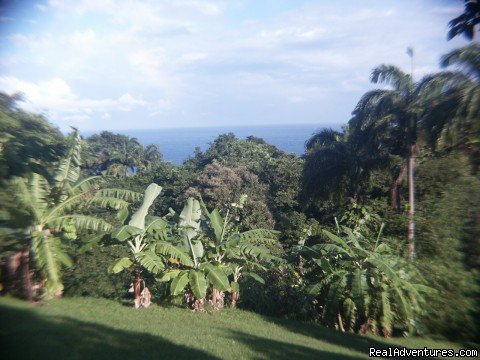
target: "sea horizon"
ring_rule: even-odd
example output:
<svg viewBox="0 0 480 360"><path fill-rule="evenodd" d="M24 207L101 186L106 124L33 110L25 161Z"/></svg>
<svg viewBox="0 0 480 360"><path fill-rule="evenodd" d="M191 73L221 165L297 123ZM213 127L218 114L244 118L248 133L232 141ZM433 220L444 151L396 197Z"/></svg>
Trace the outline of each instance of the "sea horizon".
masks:
<svg viewBox="0 0 480 360"><path fill-rule="evenodd" d="M101 133L103 131L108 131L136 138L143 147L152 144L157 145L165 161L170 161L176 165L180 165L190 157L194 155L195 148L199 148L204 152L216 138L221 134L232 133L237 137L243 139L249 136L255 136L263 139L268 143L273 145L287 153L293 153L300 157L304 152L304 144L314 133L322 129L327 128L340 129L342 125L334 124L327 125L323 124L284 124L260 125L204 126L180 127L141 129L130 129L87 131L80 131L84 137L88 137L92 135Z"/></svg>

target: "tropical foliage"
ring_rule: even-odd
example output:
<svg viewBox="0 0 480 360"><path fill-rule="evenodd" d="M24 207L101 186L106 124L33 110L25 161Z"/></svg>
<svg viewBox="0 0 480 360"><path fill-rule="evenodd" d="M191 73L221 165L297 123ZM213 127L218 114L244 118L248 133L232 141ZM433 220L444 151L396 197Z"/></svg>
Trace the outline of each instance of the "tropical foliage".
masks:
<svg viewBox="0 0 480 360"><path fill-rule="evenodd" d="M82 140L76 131L69 136L66 154L58 161L55 172L49 179L37 173L30 173L25 178L13 177L8 183L8 188L15 200L14 204L7 205L7 214L6 225L10 227L10 234L26 241L26 255L32 252L34 260L46 279L45 286L47 296L60 296L63 290L63 285L61 281L61 266L71 266L72 263L62 244L62 240L72 240L76 238L78 232L88 230L101 234L110 230L113 226L100 217L82 214L88 207L99 207L117 209L126 208L128 204L127 200L133 200L137 198L137 194L130 191L115 189L100 189L99 184L100 180L97 176L80 180L80 157ZM26 289L30 289L28 272L26 278ZM23 212L23 217L19 219L18 215L19 211Z"/></svg>
<svg viewBox="0 0 480 360"><path fill-rule="evenodd" d="M164 161L156 145L144 147L135 138L106 131L83 140L76 129L66 137L41 116L25 113L16 107L19 96L0 95L0 239L2 292L14 291L20 279L27 298L34 298L33 289L43 289L48 297L65 294L124 298L131 282L137 308L147 283L155 301L182 302L194 310L221 309L225 303L260 313L314 321L344 331L390 336L399 333L432 333L473 340L480 332L478 323L480 208L479 164L480 46L474 43L446 54L441 60L443 71L414 79L414 68L408 73L393 65L381 65L372 70L371 81L381 87L362 95L348 123L341 130L322 129L306 142L304 157L288 154L254 136L241 140L231 133L218 136L204 152L198 150L180 166ZM457 33L468 32L472 17L465 16L455 23ZM413 58L413 48L407 52Z"/></svg>
<svg viewBox="0 0 480 360"><path fill-rule="evenodd" d="M424 309L425 303L424 294L434 291L420 282L423 276L407 260L398 255L385 243L381 241L382 226L375 241L368 239L346 227L339 227L337 234L324 230L325 242L305 247L303 252L314 265L315 276L316 280L308 291L315 296L322 294L322 316L325 322L342 330L349 330L366 332L370 330L375 333L380 333L386 336L390 336L394 325L403 328L407 328L411 325L411 321Z"/></svg>

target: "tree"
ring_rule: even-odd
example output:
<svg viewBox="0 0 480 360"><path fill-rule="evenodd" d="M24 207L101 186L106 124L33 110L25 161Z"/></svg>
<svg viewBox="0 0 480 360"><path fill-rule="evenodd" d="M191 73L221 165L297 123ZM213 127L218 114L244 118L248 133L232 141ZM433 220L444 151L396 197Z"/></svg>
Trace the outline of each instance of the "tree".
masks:
<svg viewBox="0 0 480 360"><path fill-rule="evenodd" d="M133 269L134 275L133 285L134 297L134 304L135 308L141 307L141 283L144 281L141 276L142 271L142 267L155 274L164 269L164 265L163 260L155 254L155 240L152 234L157 233L160 237L164 238L164 231L167 225L167 221L162 218L148 216L149 209L162 190L162 187L153 183L147 187L142 204L139 208L132 216L128 224L116 229L112 232L112 236L122 242L127 240L131 251L132 257L124 257L116 261L108 270L112 273L118 273L127 269ZM125 221L128 217L128 211L123 211L118 215Z"/></svg>
<svg viewBox="0 0 480 360"><path fill-rule="evenodd" d="M348 139L347 134L329 129L325 129L312 136L306 143L306 147L305 162L303 172L303 196L308 199L330 199L339 201L347 196L355 198L359 195L362 180L364 180L364 174L362 160L357 153Z"/></svg>
<svg viewBox="0 0 480 360"><path fill-rule="evenodd" d="M235 212L243 208L248 197L242 195L238 203L233 203L223 218L219 210L215 208L212 212L208 211L202 199L200 199L202 208L208 220L209 236L214 247L210 253L210 260L217 264L228 266L228 274L232 276L232 280L230 284L231 299L230 306L234 309L240 296L240 290L239 281L242 276L246 277L250 277L264 285L264 280L257 274L251 271L257 269L266 270L265 265L270 265L275 262L279 262L282 260L272 255L270 249L264 245L275 245L277 242L277 232L265 229L255 229L242 232L238 232L238 225L234 226ZM212 287L212 302L214 306L218 306L218 299L222 298L221 293L218 289Z"/></svg>
<svg viewBox="0 0 480 360"><path fill-rule="evenodd" d="M433 289L423 285L419 271L414 268L412 264L400 257L386 244L381 242L382 225L375 241L368 239L346 227L338 227L337 234L324 230L325 241L315 245L304 247L303 252L313 267L314 280L309 289L310 294L317 296L322 293L324 300L320 300L323 307L322 316L327 324L338 327L341 331L352 331L366 333L369 329L374 333L380 333L386 337L391 336L393 324L408 327L425 306L424 295L433 292Z"/></svg>
<svg viewBox="0 0 480 360"><path fill-rule="evenodd" d="M99 189L99 177L92 177L80 180L80 157L82 141L78 132L74 131L69 137L68 141L69 145L66 155L58 162L55 173L50 180L37 173L31 173L24 178L16 177L9 182L9 190L13 192L16 200L16 204L8 204L9 212L14 213L19 208L24 209L24 217L20 219L11 216L7 223L18 236L25 241L25 266L24 287L28 298L32 300L30 273L30 252L46 280L45 287L47 296L61 296L63 289L63 285L61 281L61 266L71 266L71 260L63 248L62 240L76 238L76 232L82 230L91 230L98 233L105 232L111 229L111 224L98 217L80 213L90 206L120 209L128 205L127 200L135 199L137 195L131 192L117 189Z"/></svg>
<svg viewBox="0 0 480 360"><path fill-rule="evenodd" d="M249 200L241 210L237 214L242 220L242 226L249 229L256 228L273 228L274 224L273 217L267 205L268 186L261 182L258 176L251 172L245 166L231 167L220 165L216 160L212 163L206 166L197 178L197 187L188 189L185 195L194 196L198 192L202 194L203 198L209 207L223 209L227 209L230 205L232 199L238 198L239 194L243 194L247 195Z"/></svg>
<svg viewBox="0 0 480 360"><path fill-rule="evenodd" d="M157 145L149 144L151 145L146 146L143 152L142 164L141 167L147 169L147 170L151 170L153 165L154 164L159 162L162 161L163 157Z"/></svg>
<svg viewBox="0 0 480 360"><path fill-rule="evenodd" d="M207 258L206 245L206 239L201 237L200 226L201 210L199 201L192 198L189 198L179 217L175 232L176 236L171 237L169 242L162 241L156 244L157 251L164 255L169 256L169 262L172 264L160 280L166 282L171 281L170 288L170 292L173 296L183 294L185 302L194 310L203 311L208 288L211 285L220 291L227 291L230 287L226 271L226 267L216 264L211 263Z"/></svg>
<svg viewBox="0 0 480 360"><path fill-rule="evenodd" d="M349 126L357 139L361 140L372 155L376 151L400 157L402 161L401 169L392 189L392 201L395 201L396 193L395 187L399 185L406 170L408 175L409 197L408 242L408 252L410 260L415 257L415 220L414 177L415 157L418 149L417 142L417 126L420 113L417 86L413 81L411 75L405 73L397 67L390 65L382 65L372 70L371 81L375 83L382 83L390 86L390 89L381 89L368 92L360 100L354 112L354 118L350 121Z"/></svg>
<svg viewBox="0 0 480 360"><path fill-rule="evenodd" d="M475 36L476 27L480 24L480 1L476 0L464 0L465 6L464 13L450 21L448 25L449 29L447 37L449 41L456 36L462 34L469 40L473 40Z"/></svg>
<svg viewBox="0 0 480 360"><path fill-rule="evenodd" d="M58 161L63 156L66 149L65 139L61 132L41 116L27 113L17 109L15 104L18 99L15 95L11 97L0 92L0 102L2 103L0 107L0 178L4 180L16 176L23 176L33 171L48 177L48 175L51 171L51 165Z"/></svg>
<svg viewBox="0 0 480 360"><path fill-rule="evenodd" d="M474 173L480 164L480 117L480 44L473 43L465 47L454 50L442 57L441 62L442 67L454 68L454 71L445 71L425 77L419 85L419 91L425 109L421 119L421 128L429 146L434 152L447 152L457 148L469 154L472 160Z"/></svg>
<svg viewBox="0 0 480 360"><path fill-rule="evenodd" d="M103 131L98 135L94 135L86 139L90 149L89 156L86 167L96 174L103 172L110 175L122 177L126 177L142 169L151 169L154 164L160 162L162 158L160 151L156 145L149 145L144 149L137 139L127 136L119 134L114 134L108 131Z"/></svg>
<svg viewBox="0 0 480 360"><path fill-rule="evenodd" d="M235 307L240 293L239 280L241 276L249 276L259 281L264 281L250 270L254 268L264 268L260 263L272 261L276 258L270 254L270 250L262 244L274 242L277 234L272 230L258 229L242 232L232 225L231 218L236 216L228 211L224 219L217 208L209 212L204 203L190 197L178 218L177 223L172 230L172 235L167 241L161 240L156 242L155 247L158 254L164 256L166 269L159 281L170 282L170 293L174 296L183 294L185 302L194 310L203 310L208 294L214 308L218 310L223 304L223 296L226 291L231 292L231 306ZM208 222L201 223L202 208ZM234 208L239 208L244 204L241 200Z"/></svg>

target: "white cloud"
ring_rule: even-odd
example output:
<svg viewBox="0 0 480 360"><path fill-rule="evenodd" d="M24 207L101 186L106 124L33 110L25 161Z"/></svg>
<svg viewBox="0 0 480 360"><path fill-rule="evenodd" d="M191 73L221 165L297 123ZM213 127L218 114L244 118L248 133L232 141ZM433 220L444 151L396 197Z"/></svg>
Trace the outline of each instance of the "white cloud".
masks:
<svg viewBox="0 0 480 360"><path fill-rule="evenodd" d="M131 94L126 93L115 99L107 98L97 99L83 98L76 95L66 81L60 78L56 78L36 83L21 80L14 77L0 77L0 89L8 93L22 92L25 97L25 102L22 107L29 111L38 112L46 112L51 115L53 120L85 120L98 113L104 113L110 111L118 111L127 112L137 107L145 106L146 102L140 99L136 99Z"/></svg>
<svg viewBox="0 0 480 360"><path fill-rule="evenodd" d="M246 122L263 121L265 113L255 111L256 107L270 106L278 110L271 112L271 118L301 117L305 121L317 121L318 116L349 116L350 110L346 104L354 103L362 92L373 88L368 79L371 68L382 63L392 63L408 71L410 64L404 50L412 44L416 50L416 77L436 70L439 56L461 40L445 41L446 24L460 7L436 7L413 0L392 3L375 0L358 4L353 0L341 3L303 1L287 6L264 2L261 6L254 0L217 1L217 0L51 0L37 8L38 25L14 28L16 33L5 33L8 42L0 54L0 72L6 76L0 80L0 85L14 85L28 95L29 102L24 106L47 111L59 120L69 116L78 121L104 118L103 123L115 126L129 117L128 111L133 111L140 127L151 126L148 116L155 116L156 123L173 119L195 123L201 113L204 118L239 119L244 110ZM283 111L289 106L296 108L292 116Z"/></svg>

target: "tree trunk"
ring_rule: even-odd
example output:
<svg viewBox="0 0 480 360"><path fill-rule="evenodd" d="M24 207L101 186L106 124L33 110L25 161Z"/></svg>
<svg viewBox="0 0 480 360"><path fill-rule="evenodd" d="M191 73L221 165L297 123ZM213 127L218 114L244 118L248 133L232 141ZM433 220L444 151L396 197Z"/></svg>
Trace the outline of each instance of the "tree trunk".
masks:
<svg viewBox="0 0 480 360"><path fill-rule="evenodd" d="M33 301L33 290L31 278L30 265L30 255L31 239L27 239L27 242L23 253L22 260L22 283L25 297L31 302Z"/></svg>
<svg viewBox="0 0 480 360"><path fill-rule="evenodd" d="M400 211L400 204L399 187L403 181L407 172L407 164L406 162L402 164L398 177L395 180L392 186L391 193L391 205L395 210Z"/></svg>
<svg viewBox="0 0 480 360"><path fill-rule="evenodd" d="M19 270L21 269L23 253L21 251L3 259L2 260L2 267L1 271L2 275L2 294L18 291L21 286L21 281L19 274Z"/></svg>
<svg viewBox="0 0 480 360"><path fill-rule="evenodd" d="M218 310L224 307L224 293L221 291L217 289L212 285L211 304L214 310Z"/></svg>
<svg viewBox="0 0 480 360"><path fill-rule="evenodd" d="M133 284L134 296L134 305L135 309L140 307L141 293L141 282L142 280L140 274L141 276L141 271L139 267L135 267L135 276Z"/></svg>
<svg viewBox="0 0 480 360"><path fill-rule="evenodd" d="M411 261L416 257L415 236L415 218L414 220L415 212L415 191L414 176L415 158L414 156L415 144L410 145L408 161L408 176L409 198L409 203L408 226L408 233L407 237L408 243L408 257Z"/></svg>
<svg viewBox="0 0 480 360"><path fill-rule="evenodd" d="M195 297L192 292L190 286L188 286L184 294L183 300L192 311L197 311L201 312L205 311L204 304L205 306L205 298L201 298L201 299Z"/></svg>
<svg viewBox="0 0 480 360"><path fill-rule="evenodd" d="M239 292L232 292L231 295L230 307L232 308L236 308L237 302L239 298Z"/></svg>
<svg viewBox="0 0 480 360"><path fill-rule="evenodd" d="M339 329L343 332L345 332L345 329L343 325L343 320L339 311L338 315L338 319Z"/></svg>

